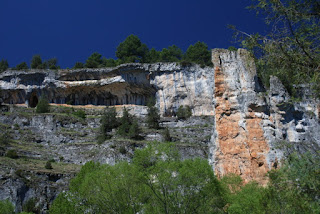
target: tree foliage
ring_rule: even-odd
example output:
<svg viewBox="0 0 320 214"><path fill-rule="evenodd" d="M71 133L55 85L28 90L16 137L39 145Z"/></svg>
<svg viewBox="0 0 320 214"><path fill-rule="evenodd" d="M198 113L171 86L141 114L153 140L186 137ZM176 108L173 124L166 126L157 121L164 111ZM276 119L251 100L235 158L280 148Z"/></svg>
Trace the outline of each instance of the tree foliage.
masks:
<svg viewBox="0 0 320 214"><path fill-rule="evenodd" d="M100 67L100 66L102 63L103 62L101 56L102 58L102 55L96 52L94 52L94 53L90 55L86 61L85 66L85 67L90 68L96 68Z"/></svg>
<svg viewBox="0 0 320 214"><path fill-rule="evenodd" d="M179 62L182 58L183 54L182 50L175 45L171 45L173 46L169 46L166 50L166 48L162 49L161 53L160 54L160 61L163 62Z"/></svg>
<svg viewBox="0 0 320 214"><path fill-rule="evenodd" d="M29 69L29 68L26 62L23 62L19 64L16 66L17 71L18 70L25 70Z"/></svg>
<svg viewBox="0 0 320 214"><path fill-rule="evenodd" d="M203 42L199 42L199 41L194 44L195 45L190 45L187 50L184 57L187 61L202 65L202 66L211 65L211 54L209 50L208 51L208 46Z"/></svg>
<svg viewBox="0 0 320 214"><path fill-rule="evenodd" d="M117 134L121 136L133 139L140 139L140 135L141 131L139 126L138 123L137 118L130 114L126 108L123 108L123 112L122 117L121 117L119 122L119 126L117 130Z"/></svg>
<svg viewBox="0 0 320 214"><path fill-rule="evenodd" d="M113 166L109 165L103 165L91 162L86 163L76 177L70 182L70 191L59 196L54 202L50 209L50 213L57 213L67 209L69 213L84 213L81 211L86 210L92 213L218 213L222 213L222 209L225 204L222 197L224 190L218 181L214 176L212 171L206 160L197 159L181 161L177 151L172 144L151 144L143 150L137 150L132 163L120 162Z"/></svg>
<svg viewBox="0 0 320 214"><path fill-rule="evenodd" d="M48 113L50 111L50 107L49 103L47 99L43 97L41 97L38 102L37 106L36 107L36 113Z"/></svg>
<svg viewBox="0 0 320 214"><path fill-rule="evenodd" d="M0 201L0 214L13 214L15 213L13 204L7 199L7 200Z"/></svg>
<svg viewBox="0 0 320 214"><path fill-rule="evenodd" d="M47 60L43 63L42 68L47 69L52 69L54 70L60 68L57 64L58 64L58 62L57 58L52 58Z"/></svg>
<svg viewBox="0 0 320 214"><path fill-rule="evenodd" d="M100 138L102 138L104 140L111 137L112 136L108 133L112 131L112 129L117 128L119 125L119 121L118 123L116 109L114 108L107 108L102 116L101 120L100 133Z"/></svg>
<svg viewBox="0 0 320 214"><path fill-rule="evenodd" d="M268 85L269 76L272 75L278 76L292 94L294 94L294 84L311 83L319 97L320 91L319 81L320 79L320 3L316 0L307 0L303 1L297 0L255 0L256 4L249 8L256 10L259 15L265 15L265 21L270 30L268 34L264 35L256 34L248 34L239 30L235 31L242 41L242 45L253 53L255 57L259 75L265 84Z"/></svg>
<svg viewBox="0 0 320 214"><path fill-rule="evenodd" d="M157 107L155 107L155 101L152 99L150 99L147 104L148 109L146 121L149 128L159 129L160 125L159 127L160 116L159 111Z"/></svg>
<svg viewBox="0 0 320 214"><path fill-rule="evenodd" d="M190 118L192 115L192 111L190 107L191 106L186 105L186 106L181 105L183 106L179 106L178 110L177 110L176 114L179 120L180 119L184 120Z"/></svg>
<svg viewBox="0 0 320 214"><path fill-rule="evenodd" d="M80 62L76 62L73 68L75 69L84 68L85 67L84 63Z"/></svg>
<svg viewBox="0 0 320 214"><path fill-rule="evenodd" d="M124 63L145 62L146 57L148 52L148 48L147 45L142 43L139 38L135 35L130 35L122 42L121 42L117 48L116 52L116 56L120 59L122 63Z"/></svg>
<svg viewBox="0 0 320 214"><path fill-rule="evenodd" d="M2 72L8 69L9 67L8 61L3 59L0 61L0 72Z"/></svg>
<svg viewBox="0 0 320 214"><path fill-rule="evenodd" d="M40 55L34 55L32 58L30 66L32 69L43 69L42 59Z"/></svg>

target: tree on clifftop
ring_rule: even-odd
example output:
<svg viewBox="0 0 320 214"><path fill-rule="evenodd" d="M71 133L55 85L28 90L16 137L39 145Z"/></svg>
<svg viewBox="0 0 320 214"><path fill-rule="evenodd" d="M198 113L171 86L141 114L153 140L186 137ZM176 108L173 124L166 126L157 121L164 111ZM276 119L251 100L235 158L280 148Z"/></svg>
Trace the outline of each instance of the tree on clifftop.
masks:
<svg viewBox="0 0 320 214"><path fill-rule="evenodd" d="M207 45L203 42L199 42L199 41L194 44L195 45L190 45L187 50L185 54L185 60L191 62L202 65L203 66L212 64L211 63L211 55Z"/></svg>
<svg viewBox="0 0 320 214"><path fill-rule="evenodd" d="M117 48L116 55L122 62L123 63L124 63L145 62L145 58L146 58L148 52L148 48L147 45L142 43L139 38L135 35L129 35Z"/></svg>
<svg viewBox="0 0 320 214"><path fill-rule="evenodd" d="M171 45L173 46L169 46L168 49L165 48L161 51L160 56L160 61L165 62L179 62L181 59L183 55L183 53L181 49L175 45Z"/></svg>
<svg viewBox="0 0 320 214"><path fill-rule="evenodd" d="M41 69L43 68L41 56L39 55L35 55L32 57L31 64L32 65L30 65L32 69Z"/></svg>
<svg viewBox="0 0 320 214"><path fill-rule="evenodd" d="M102 63L103 62L101 56L102 58L102 55L96 52L95 51L92 55L91 54L87 60L86 59L85 67L90 68L98 68Z"/></svg>
<svg viewBox="0 0 320 214"><path fill-rule="evenodd" d="M23 62L19 64L16 66L17 71L18 70L24 70L28 69L28 66L26 62Z"/></svg>
<svg viewBox="0 0 320 214"><path fill-rule="evenodd" d="M8 69L9 65L7 60L2 59L0 62L0 72L2 72Z"/></svg>

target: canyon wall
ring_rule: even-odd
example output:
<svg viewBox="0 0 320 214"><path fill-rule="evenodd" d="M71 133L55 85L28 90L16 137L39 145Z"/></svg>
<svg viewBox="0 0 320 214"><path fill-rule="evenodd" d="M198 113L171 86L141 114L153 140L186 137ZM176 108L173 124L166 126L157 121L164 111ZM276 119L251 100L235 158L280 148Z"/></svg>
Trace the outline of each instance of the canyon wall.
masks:
<svg viewBox="0 0 320 214"><path fill-rule="evenodd" d="M275 77L270 78L270 88L266 89L258 79L254 62L248 52L242 49L231 51L216 48L212 53L213 67L201 67L197 65L182 66L178 63L165 63L143 64L135 63L121 65L115 68L84 69L49 71L40 70L22 71L6 71L0 75L0 83L3 102L9 104L22 104L34 108L41 96L47 97L51 103L78 105L98 105L103 106L128 105L137 106L135 114L142 116L141 106L145 106L150 97L155 98L157 106L162 116L174 116L180 105L189 105L194 116L213 116L214 120L208 158L217 175L221 176L229 173L239 174L246 182L254 179L264 184L266 180L265 175L268 170L279 167L282 157L291 151L278 147L283 142L287 142L296 150L303 152L319 149L320 139L319 112L319 102L312 98L308 87L300 86L302 101L293 101L279 80Z"/></svg>
<svg viewBox="0 0 320 214"><path fill-rule="evenodd" d="M267 182L266 174L270 169L280 167L282 157L295 150L300 150L300 152L308 151L312 152L318 150L320 142L319 107L318 102L310 96L305 96L301 102L293 102L280 81L275 77L271 77L270 82L270 89L266 90L257 77L255 65L253 60L247 51L240 49L236 52L220 49L215 49L212 54L212 59L215 71L214 109L215 121L215 127L213 133L209 160L213 166L215 171L218 176L234 173L239 175L247 182L251 180L256 180L263 185ZM309 91L305 88L304 94ZM288 148L293 148L289 152Z"/></svg>

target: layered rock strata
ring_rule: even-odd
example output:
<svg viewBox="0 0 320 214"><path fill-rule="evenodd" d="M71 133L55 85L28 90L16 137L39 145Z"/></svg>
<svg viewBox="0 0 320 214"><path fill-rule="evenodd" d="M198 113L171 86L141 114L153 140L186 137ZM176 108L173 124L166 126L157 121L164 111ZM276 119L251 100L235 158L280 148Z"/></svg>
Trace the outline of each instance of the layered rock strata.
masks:
<svg viewBox="0 0 320 214"><path fill-rule="evenodd" d="M60 104L83 105L101 105L108 106L132 104L135 105L145 105L150 97L156 97L157 105L162 115L174 114L180 105L187 105L192 106L194 115L212 115L213 71L213 69L209 67L202 68L197 65L183 67L176 63L157 63L155 64L127 64L119 66L115 68L67 70L51 71L36 70L26 71L7 71L0 75L0 83L4 103L13 104L25 104L31 107L35 107L40 97L45 96L51 103Z"/></svg>
<svg viewBox="0 0 320 214"><path fill-rule="evenodd" d="M174 116L180 105L189 105L194 116L208 115L216 117L213 125L209 160L218 176L233 173L239 174L246 181L254 179L262 183L266 182L265 174L268 170L279 166L281 158L288 153L293 152L286 149L278 149L279 142L286 142L299 151L318 150L320 142L319 109L319 102L311 97L307 86L297 86L298 91L301 91L302 101L293 101L279 80L275 77L270 78L270 89L266 90L257 77L254 61L245 50L232 51L216 49L212 53L213 67L202 68L198 65L182 66L177 63L133 64L127 64L112 68L49 71L8 71L0 74L0 83L2 96L4 103L23 104L34 107L41 96L46 96L51 103L79 105L130 105L136 115L145 115L145 106L148 99L152 97L156 99L156 104L162 116Z"/></svg>

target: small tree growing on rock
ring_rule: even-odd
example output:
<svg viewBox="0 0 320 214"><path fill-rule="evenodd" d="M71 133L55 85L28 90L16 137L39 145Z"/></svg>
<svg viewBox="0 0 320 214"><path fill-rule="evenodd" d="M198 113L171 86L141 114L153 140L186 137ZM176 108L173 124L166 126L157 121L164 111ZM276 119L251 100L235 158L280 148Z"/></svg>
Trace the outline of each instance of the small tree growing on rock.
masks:
<svg viewBox="0 0 320 214"><path fill-rule="evenodd" d="M188 106L183 107L185 106L180 106L178 109L177 113L176 114L179 120L180 119L184 120L190 118L192 115L192 111L190 107L191 106L186 105Z"/></svg>
<svg viewBox="0 0 320 214"><path fill-rule="evenodd" d="M141 131L139 127L138 122L136 118L129 114L128 110L125 107L123 110L123 115L120 120L120 125L118 129L117 134L121 136L133 139L139 139L140 137L139 135Z"/></svg>
<svg viewBox="0 0 320 214"><path fill-rule="evenodd" d="M154 99L150 99L147 104L148 108L147 119L147 121L146 121L149 128L152 128L159 129L160 125L159 127L160 116L159 111L155 106L154 107L155 103Z"/></svg>
<svg viewBox="0 0 320 214"><path fill-rule="evenodd" d="M48 113L50 111L50 107L49 103L47 99L43 97L41 97L36 107L36 113Z"/></svg>
<svg viewBox="0 0 320 214"><path fill-rule="evenodd" d="M110 139L111 137L111 135L107 133L111 131L112 131L113 128L117 128L119 125L119 123L116 117L117 116L116 109L114 108L107 108L103 115L101 119L100 134L98 137L98 143L103 141L106 139Z"/></svg>
<svg viewBox="0 0 320 214"><path fill-rule="evenodd" d="M45 167L47 169L53 169L52 165L50 160L46 162Z"/></svg>

